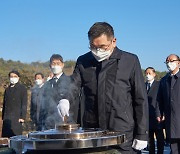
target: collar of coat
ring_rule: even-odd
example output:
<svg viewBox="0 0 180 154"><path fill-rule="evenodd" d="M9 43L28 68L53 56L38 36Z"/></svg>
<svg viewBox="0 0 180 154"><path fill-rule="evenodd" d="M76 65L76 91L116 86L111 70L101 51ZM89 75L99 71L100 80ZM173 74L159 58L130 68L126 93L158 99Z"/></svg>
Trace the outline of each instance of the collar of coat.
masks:
<svg viewBox="0 0 180 154"><path fill-rule="evenodd" d="M174 75L178 78L180 77L180 70Z"/></svg>
<svg viewBox="0 0 180 154"><path fill-rule="evenodd" d="M110 59L121 59L122 51L123 50L121 50L116 47L115 47L111 56L110 55Z"/></svg>
<svg viewBox="0 0 180 154"><path fill-rule="evenodd" d="M180 70L174 75L172 75L176 78L179 78L180 76ZM167 77L172 77L171 73L167 73Z"/></svg>
<svg viewBox="0 0 180 154"><path fill-rule="evenodd" d="M16 89L20 87L22 85L19 83L20 82L16 83L13 87L11 86L12 84L9 85L8 88L15 88Z"/></svg>

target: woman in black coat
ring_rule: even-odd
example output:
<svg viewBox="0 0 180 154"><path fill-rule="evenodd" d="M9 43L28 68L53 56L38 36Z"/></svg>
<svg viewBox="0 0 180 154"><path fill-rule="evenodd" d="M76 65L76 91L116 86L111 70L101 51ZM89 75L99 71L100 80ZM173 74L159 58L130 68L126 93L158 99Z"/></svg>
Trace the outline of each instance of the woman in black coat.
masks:
<svg viewBox="0 0 180 154"><path fill-rule="evenodd" d="M3 118L2 137L9 137L17 135L22 135L22 123L23 123L26 116L27 106L27 90L24 85L23 85L18 82L19 80L19 73L16 71L11 71L9 74L10 83L9 87L5 90L3 103L2 120Z"/></svg>

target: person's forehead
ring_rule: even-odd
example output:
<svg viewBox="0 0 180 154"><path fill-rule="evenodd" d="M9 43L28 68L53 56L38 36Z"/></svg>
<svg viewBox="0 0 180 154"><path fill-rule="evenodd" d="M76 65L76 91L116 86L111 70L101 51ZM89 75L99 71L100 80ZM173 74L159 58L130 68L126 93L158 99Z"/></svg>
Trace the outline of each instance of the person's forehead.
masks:
<svg viewBox="0 0 180 154"><path fill-rule="evenodd" d="M146 73L154 73L152 69L151 70L150 68L146 70Z"/></svg>
<svg viewBox="0 0 180 154"><path fill-rule="evenodd" d="M37 79L41 79L40 78L42 79L42 77L39 73L38 76L37 74L35 78Z"/></svg>
<svg viewBox="0 0 180 154"><path fill-rule="evenodd" d="M18 75L14 73L10 73L10 76L13 76L18 77Z"/></svg>
<svg viewBox="0 0 180 154"><path fill-rule="evenodd" d="M98 37L93 39L92 42L93 43L99 43L106 42L110 40L107 36L108 35L103 34Z"/></svg>
<svg viewBox="0 0 180 154"><path fill-rule="evenodd" d="M54 59L53 58L52 63L60 63L58 62L62 63L60 59Z"/></svg>
<svg viewBox="0 0 180 154"><path fill-rule="evenodd" d="M177 56L175 55L170 55L170 57L169 55L167 59L177 59Z"/></svg>

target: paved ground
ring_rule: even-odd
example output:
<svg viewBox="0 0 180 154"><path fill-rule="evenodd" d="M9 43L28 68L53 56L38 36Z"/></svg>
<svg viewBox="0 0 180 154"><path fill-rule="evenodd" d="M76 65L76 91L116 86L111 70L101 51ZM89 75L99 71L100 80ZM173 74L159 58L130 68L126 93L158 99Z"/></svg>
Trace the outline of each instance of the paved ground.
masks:
<svg viewBox="0 0 180 154"><path fill-rule="evenodd" d="M16 153L11 150L12 149L7 148L0 148L0 154L14 154ZM170 154L170 148L169 147L165 147L164 154ZM148 154L149 152L144 150L143 152L142 150L142 154ZM117 153L113 151L113 152L110 151L107 153L112 154L119 154ZM73 154L71 153L67 153L66 151L66 154ZM43 153L45 152L41 153L39 154L45 154ZM51 151L50 154L52 153ZM76 154L78 153L73 153ZM47 154L47 152L45 153ZM35 154L37 154L36 152Z"/></svg>
<svg viewBox="0 0 180 154"><path fill-rule="evenodd" d="M164 154L170 154L170 147L168 146L169 147L165 146L164 149ZM145 150L143 150L142 154L148 154L149 152Z"/></svg>

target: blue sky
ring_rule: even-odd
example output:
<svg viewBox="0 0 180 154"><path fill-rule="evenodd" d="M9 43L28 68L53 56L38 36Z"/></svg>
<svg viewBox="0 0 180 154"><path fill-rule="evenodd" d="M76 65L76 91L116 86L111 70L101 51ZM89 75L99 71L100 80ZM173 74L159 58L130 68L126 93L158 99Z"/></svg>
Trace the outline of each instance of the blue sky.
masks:
<svg viewBox="0 0 180 154"><path fill-rule="evenodd" d="M141 65L143 69L149 66L153 66L156 70L163 71L167 69L164 63L165 59L170 53L174 53L180 55L180 0L0 0L0 58L7 60L9 59L28 63L38 61L42 62L47 61L53 53L58 53L62 55L65 60L76 60L81 55L87 52L89 44L88 45L87 33L90 27L97 21L105 21L109 23L114 27L115 35L117 39L117 46L121 49L136 54L139 58Z"/></svg>

